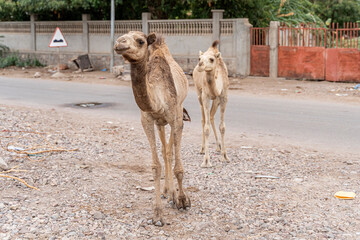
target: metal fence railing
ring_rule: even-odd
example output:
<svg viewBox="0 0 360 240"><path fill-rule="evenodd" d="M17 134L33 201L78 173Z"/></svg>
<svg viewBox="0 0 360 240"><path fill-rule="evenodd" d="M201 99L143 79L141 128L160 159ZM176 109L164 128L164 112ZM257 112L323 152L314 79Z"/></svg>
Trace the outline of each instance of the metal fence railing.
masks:
<svg viewBox="0 0 360 240"><path fill-rule="evenodd" d="M360 49L360 32L359 23L344 23L343 27L339 27L339 24L333 24L328 28L322 25L318 25L315 23L304 23L296 26L284 24L280 25L278 32L279 46L304 47L314 47L337 48L355 48Z"/></svg>

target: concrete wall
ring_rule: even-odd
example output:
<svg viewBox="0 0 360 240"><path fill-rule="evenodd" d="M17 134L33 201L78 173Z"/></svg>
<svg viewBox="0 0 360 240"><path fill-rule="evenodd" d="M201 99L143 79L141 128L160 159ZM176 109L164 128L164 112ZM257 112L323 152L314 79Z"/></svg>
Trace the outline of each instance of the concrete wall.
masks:
<svg viewBox="0 0 360 240"><path fill-rule="evenodd" d="M223 11L213 11L213 19L203 20L173 20L166 20L162 21L165 33L161 32L174 58L186 72L191 71L197 64L199 50L206 51L211 45L214 40L220 39L220 50L224 59L225 63L227 63L230 75L248 75L250 72L250 56L249 52L250 26L247 19L225 19L227 22L226 29L221 29ZM111 60L111 48L110 34L106 29L110 22L101 22L101 28L94 27L90 28L92 21L84 14L82 22L73 23L59 22L62 27L62 31L69 46L60 48L61 59L65 62L82 54L88 53L93 64L96 69L109 68ZM23 24L17 23L12 23L11 28L4 22L0 23L0 35L5 36L2 40L3 44L9 46L12 51L17 51L24 54L30 54L39 57L46 64L55 65L57 61L57 48L50 48L48 47L56 27L56 22L49 22L48 27L46 22L41 22L41 28L37 29L36 17L32 17L30 22L25 22L27 27ZM142 23L143 31L149 31L150 17L149 13L144 13ZM115 65L123 61L119 55L114 56ZM114 36L115 40L125 32L115 32ZM168 35L169 26L177 31ZM125 29L128 29L129 21L124 22ZM99 21L93 23L99 25ZM222 31L227 32L222 35ZM30 25L32 30L28 29Z"/></svg>

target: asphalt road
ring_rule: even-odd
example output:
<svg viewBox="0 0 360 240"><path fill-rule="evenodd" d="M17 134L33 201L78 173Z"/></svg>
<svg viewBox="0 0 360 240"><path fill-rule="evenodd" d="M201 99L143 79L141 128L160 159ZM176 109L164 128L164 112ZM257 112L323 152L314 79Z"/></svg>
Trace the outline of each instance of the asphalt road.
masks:
<svg viewBox="0 0 360 240"><path fill-rule="evenodd" d="M233 136L244 134L257 138L282 143L288 143L296 145L349 153L360 154L360 107L347 104L330 103L315 101L291 100L283 98L248 96L237 95L230 93L225 119L228 133ZM139 110L134 100L131 88L122 86L116 86L33 79L20 79L0 77L0 102L6 104L24 105L28 106L72 109L80 114L96 114L103 116L139 121ZM200 110L195 91L190 90L184 105L192 117L191 128L201 129L200 124L201 119ZM73 103L96 102L105 103L105 107L90 109L74 107Z"/></svg>

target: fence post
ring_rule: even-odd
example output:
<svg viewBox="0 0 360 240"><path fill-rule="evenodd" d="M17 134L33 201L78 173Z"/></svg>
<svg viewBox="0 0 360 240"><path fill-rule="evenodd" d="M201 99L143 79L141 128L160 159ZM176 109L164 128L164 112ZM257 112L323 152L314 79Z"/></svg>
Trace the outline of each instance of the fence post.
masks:
<svg viewBox="0 0 360 240"><path fill-rule="evenodd" d="M31 39L31 50L35 52L36 50L36 27L35 22L37 19L37 15L33 14L31 14L30 17L30 23Z"/></svg>
<svg viewBox="0 0 360 240"><path fill-rule="evenodd" d="M87 53L89 53L89 29L88 22L91 19L90 14L82 14L82 29L83 27L82 39L84 51Z"/></svg>
<svg viewBox="0 0 360 240"><path fill-rule="evenodd" d="M269 38L270 52L269 57L270 61L269 66L269 74L270 78L277 78L278 76L278 29L280 25L280 22L276 21L270 21Z"/></svg>
<svg viewBox="0 0 360 240"><path fill-rule="evenodd" d="M148 20L151 20L151 13L147 12L143 12L142 15L142 32L147 35L149 34L149 29Z"/></svg>
<svg viewBox="0 0 360 240"><path fill-rule="evenodd" d="M249 22L247 18L237 18L239 19L235 19L234 26L234 41L235 45L236 69L236 75L244 76L248 76L250 73L250 40L251 36L250 34L250 30L252 26Z"/></svg>
<svg viewBox="0 0 360 240"><path fill-rule="evenodd" d="M221 29L220 20L223 19L223 14L224 10L220 9L213 9L212 11L211 9L212 15L212 26L213 31L212 38L213 41L218 40L220 40L220 33Z"/></svg>

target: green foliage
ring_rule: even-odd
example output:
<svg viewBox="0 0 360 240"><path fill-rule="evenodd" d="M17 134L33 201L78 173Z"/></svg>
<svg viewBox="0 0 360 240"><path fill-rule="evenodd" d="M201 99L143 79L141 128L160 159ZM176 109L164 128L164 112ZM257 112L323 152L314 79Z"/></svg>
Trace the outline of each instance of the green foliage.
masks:
<svg viewBox="0 0 360 240"><path fill-rule="evenodd" d="M0 43L0 57L2 57L5 53L9 51L9 48L5 45ZM3 38L5 36L0 36L0 38Z"/></svg>
<svg viewBox="0 0 360 240"><path fill-rule="evenodd" d="M12 53L10 53L0 59L0 68L3 68L11 66L26 67L30 67L45 66L36 58L35 58L28 56L26 58L22 58L18 55L20 54Z"/></svg>
<svg viewBox="0 0 360 240"><path fill-rule="evenodd" d="M325 21L329 19L332 22L337 23L341 26L347 22L356 22L360 20L360 0L313 0L314 4L314 8L316 11L317 15Z"/></svg>
<svg viewBox="0 0 360 240"><path fill-rule="evenodd" d="M302 22L312 22L323 23L329 19L333 22L337 22L341 24L349 21L354 22L359 20L360 12L360 0L115 0L115 5L116 19L128 20L133 19L141 19L141 12L151 12L154 19L173 19L196 18L211 18L211 9L225 9L224 18L249 18L250 23L255 27L268 26L270 21L281 21L296 24ZM29 14L33 13L38 15L38 20L81 20L81 14L86 13L90 14L93 20L110 20L110 7L111 1L97 0L0 0L0 21L18 21L29 20Z"/></svg>

